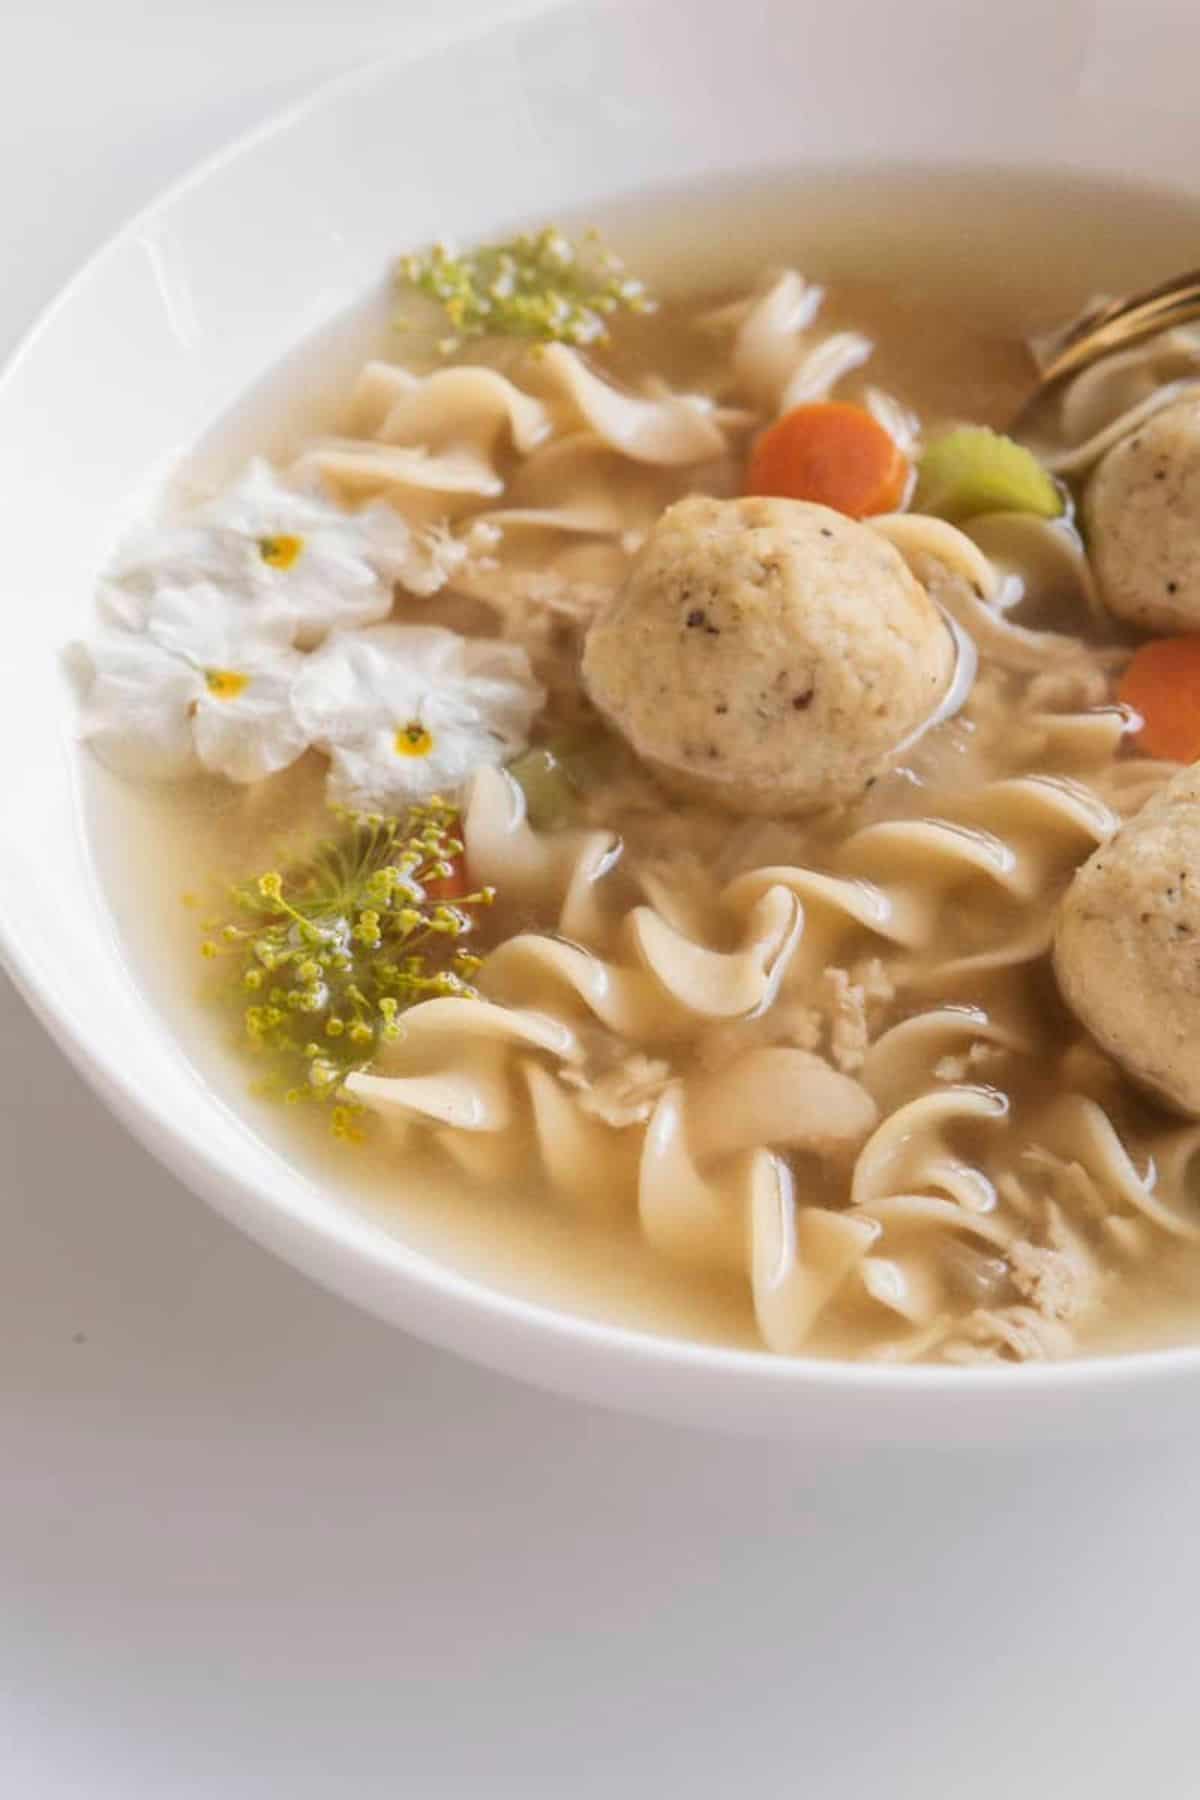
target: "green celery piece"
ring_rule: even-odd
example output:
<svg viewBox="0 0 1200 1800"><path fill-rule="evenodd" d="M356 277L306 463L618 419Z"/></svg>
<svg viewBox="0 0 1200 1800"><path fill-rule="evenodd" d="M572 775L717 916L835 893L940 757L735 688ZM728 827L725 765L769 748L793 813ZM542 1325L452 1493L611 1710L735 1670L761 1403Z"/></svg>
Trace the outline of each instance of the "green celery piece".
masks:
<svg viewBox="0 0 1200 1800"><path fill-rule="evenodd" d="M1064 510L1061 492L1053 478L1029 449L985 426L967 425L955 428L932 442L920 456L913 509L956 522L989 512L1021 512L1048 519L1058 517Z"/></svg>

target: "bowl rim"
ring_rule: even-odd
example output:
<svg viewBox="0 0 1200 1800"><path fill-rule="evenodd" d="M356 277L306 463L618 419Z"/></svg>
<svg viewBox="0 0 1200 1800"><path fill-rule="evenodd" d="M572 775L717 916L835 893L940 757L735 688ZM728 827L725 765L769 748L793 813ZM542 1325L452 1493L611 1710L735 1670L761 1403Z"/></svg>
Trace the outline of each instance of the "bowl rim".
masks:
<svg viewBox="0 0 1200 1800"><path fill-rule="evenodd" d="M651 1365L695 1383L717 1375L739 1388L900 1398L948 1395L1059 1396L1187 1383L1200 1379L1200 1343L1087 1355L1052 1363L973 1365L865 1362L801 1355L786 1356L614 1323L508 1291L422 1252L419 1267L391 1259L385 1247L367 1252L330 1225L297 1215L280 1192L246 1177L164 1112L122 1071L121 1060L99 1033L77 1030L52 1001L17 933L0 916L0 962L36 1018L90 1087L157 1162L251 1238L353 1304L485 1367L513 1370L502 1346L513 1333L542 1349L546 1359L542 1373L521 1368L519 1378L568 1394L580 1394L585 1383L557 1375L552 1355L562 1349L602 1358L613 1376L619 1362L630 1375ZM101 241L37 312L0 363L0 399L59 315L108 259L117 257L140 232L164 219L180 199L250 152L401 69L576 8L576 0L516 0L498 16L382 53L326 79L229 139L161 188ZM324 1266L346 1258L382 1266L390 1278L456 1309L458 1329L409 1324ZM271 1217L282 1214L305 1243L304 1252L281 1244L268 1228ZM483 1325L491 1335L486 1343L472 1343L472 1328ZM609 0L609 5L635 11L641 0ZM241 1207L225 1203L231 1186L245 1201ZM101 887L95 903L108 906Z"/></svg>

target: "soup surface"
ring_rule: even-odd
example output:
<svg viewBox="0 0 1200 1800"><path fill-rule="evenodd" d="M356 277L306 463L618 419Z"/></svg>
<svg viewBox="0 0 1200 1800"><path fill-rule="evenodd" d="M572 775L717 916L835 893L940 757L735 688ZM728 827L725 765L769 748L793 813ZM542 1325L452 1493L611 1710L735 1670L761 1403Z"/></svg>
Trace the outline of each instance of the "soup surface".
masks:
<svg viewBox="0 0 1200 1800"><path fill-rule="evenodd" d="M257 1131L429 1255L512 1291L626 1324L791 1354L956 1361L1030 1360L1185 1339L1200 1319L1200 1218L1190 1173L1199 1131L1089 1017L1090 1032L1059 997L1052 943L1071 877L1197 755L1121 698L1146 627L1105 603L1084 498L1097 467L1200 374L1200 348L1179 332L1070 389L1037 456L949 436L960 424L1004 428L1030 387L1030 344L1103 293L1142 284L1187 263L1194 214L1165 197L1057 183L844 174L614 212L600 224L656 303L623 294L602 341L546 347L496 331L473 336L391 289L288 359L188 458L149 537L119 551L101 600L121 657L143 633L203 684L202 700L154 713L159 782L132 780L151 753L96 716L106 666L97 650L89 728L103 759L88 771L95 852L132 963L189 1054ZM634 653L617 629L603 680L580 675L587 634L648 576L668 508L707 495L738 547L751 515L735 511L772 421L800 413L800 434L827 429L831 405L855 443L890 444L884 498L812 528L916 591L941 661L937 693L868 767L863 716L809 728L841 658L854 666L888 601L805 642L803 681L790 668L785 773L847 759L854 791L801 805L745 772L724 723L762 673L729 621L743 616L715 573L710 528L685 510L676 537L709 582L703 606L683 595L676 652ZM345 999L389 891L390 851L345 879L344 940L308 938L275 897L304 896L316 845L364 846L329 803L402 818L433 791L421 772L437 763L451 847L418 871L420 981L381 1013ZM381 504L409 528L368 580L357 540L252 523L267 486L212 524L204 502L233 490L250 455L271 459L265 480L353 522ZM238 589L238 530L280 583L321 552L315 587L266 618L247 663L236 630L210 652L193 648L196 595ZM702 678L715 681L711 738L662 761L675 708L696 706L693 638L722 635ZM790 509L826 500L788 461L754 539L798 558ZM662 662L659 750L627 724L624 695ZM395 626L451 632L474 646L437 710L439 637L370 638ZM309 1005L315 1022L308 1072L279 1079L277 1047ZM275 994L286 1020L248 1061L246 1014ZM892 655L879 712L902 692L917 640ZM339 648L358 632L392 658L384 677ZM266 698L241 738L229 721L257 682ZM151 676L120 663L122 705Z"/></svg>

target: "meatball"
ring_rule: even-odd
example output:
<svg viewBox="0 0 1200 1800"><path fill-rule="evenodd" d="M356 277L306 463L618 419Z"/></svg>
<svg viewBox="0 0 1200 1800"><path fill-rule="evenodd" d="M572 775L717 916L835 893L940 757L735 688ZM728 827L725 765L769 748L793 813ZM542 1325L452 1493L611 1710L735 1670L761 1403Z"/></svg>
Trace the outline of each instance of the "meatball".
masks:
<svg viewBox="0 0 1200 1800"><path fill-rule="evenodd" d="M1200 764L1183 770L1077 872L1060 908L1054 943L1054 960L1060 991L1079 1020L1134 1080L1182 1113L1200 1118Z"/></svg>
<svg viewBox="0 0 1200 1800"><path fill-rule="evenodd" d="M1084 498L1084 522L1103 601L1114 614L1154 633L1200 630L1200 394L1169 405L1108 451L1091 477Z"/></svg>
<svg viewBox="0 0 1200 1800"><path fill-rule="evenodd" d="M582 679L596 707L669 785L738 810L757 813L810 811L855 798L935 711L955 673L957 646L941 614L895 549L872 530L818 504L752 496L738 500L687 499L666 510L642 549L622 590L592 625L585 646Z"/></svg>

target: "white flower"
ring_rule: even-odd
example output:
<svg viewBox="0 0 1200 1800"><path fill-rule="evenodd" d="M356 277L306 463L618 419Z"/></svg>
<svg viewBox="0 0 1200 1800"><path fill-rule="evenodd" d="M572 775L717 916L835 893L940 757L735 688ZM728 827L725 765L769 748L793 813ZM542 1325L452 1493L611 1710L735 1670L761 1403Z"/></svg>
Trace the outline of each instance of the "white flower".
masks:
<svg viewBox="0 0 1200 1800"><path fill-rule="evenodd" d="M468 639L442 628L389 625L360 633L340 634L310 658L296 683L293 696L296 715L314 742L329 753L332 765L329 786L331 801L361 810L393 811L413 800L436 793L453 794L480 765L504 763L525 748L530 724L546 697L534 680L525 651L500 641Z"/></svg>
<svg viewBox="0 0 1200 1800"><path fill-rule="evenodd" d="M398 581L420 595L438 591L466 553L445 530L415 532L393 508L380 501L359 512L343 510L318 494L283 485L265 460L254 459L237 485L198 509L186 523L146 530L121 550L110 573L115 583L143 590L164 582L178 585L203 580L216 582L251 602L265 601L289 614L297 642L311 647L333 629L348 629L385 619L392 608L392 586Z"/></svg>
<svg viewBox="0 0 1200 1800"><path fill-rule="evenodd" d="M143 632L111 627L75 652L86 687L82 711L82 733L105 762L123 773L151 779L173 779L206 768L240 782L254 782L292 763L310 743L294 714L291 698L294 679L305 659L290 646L291 626L286 614L249 610L205 583L183 589L161 588L148 607Z"/></svg>

